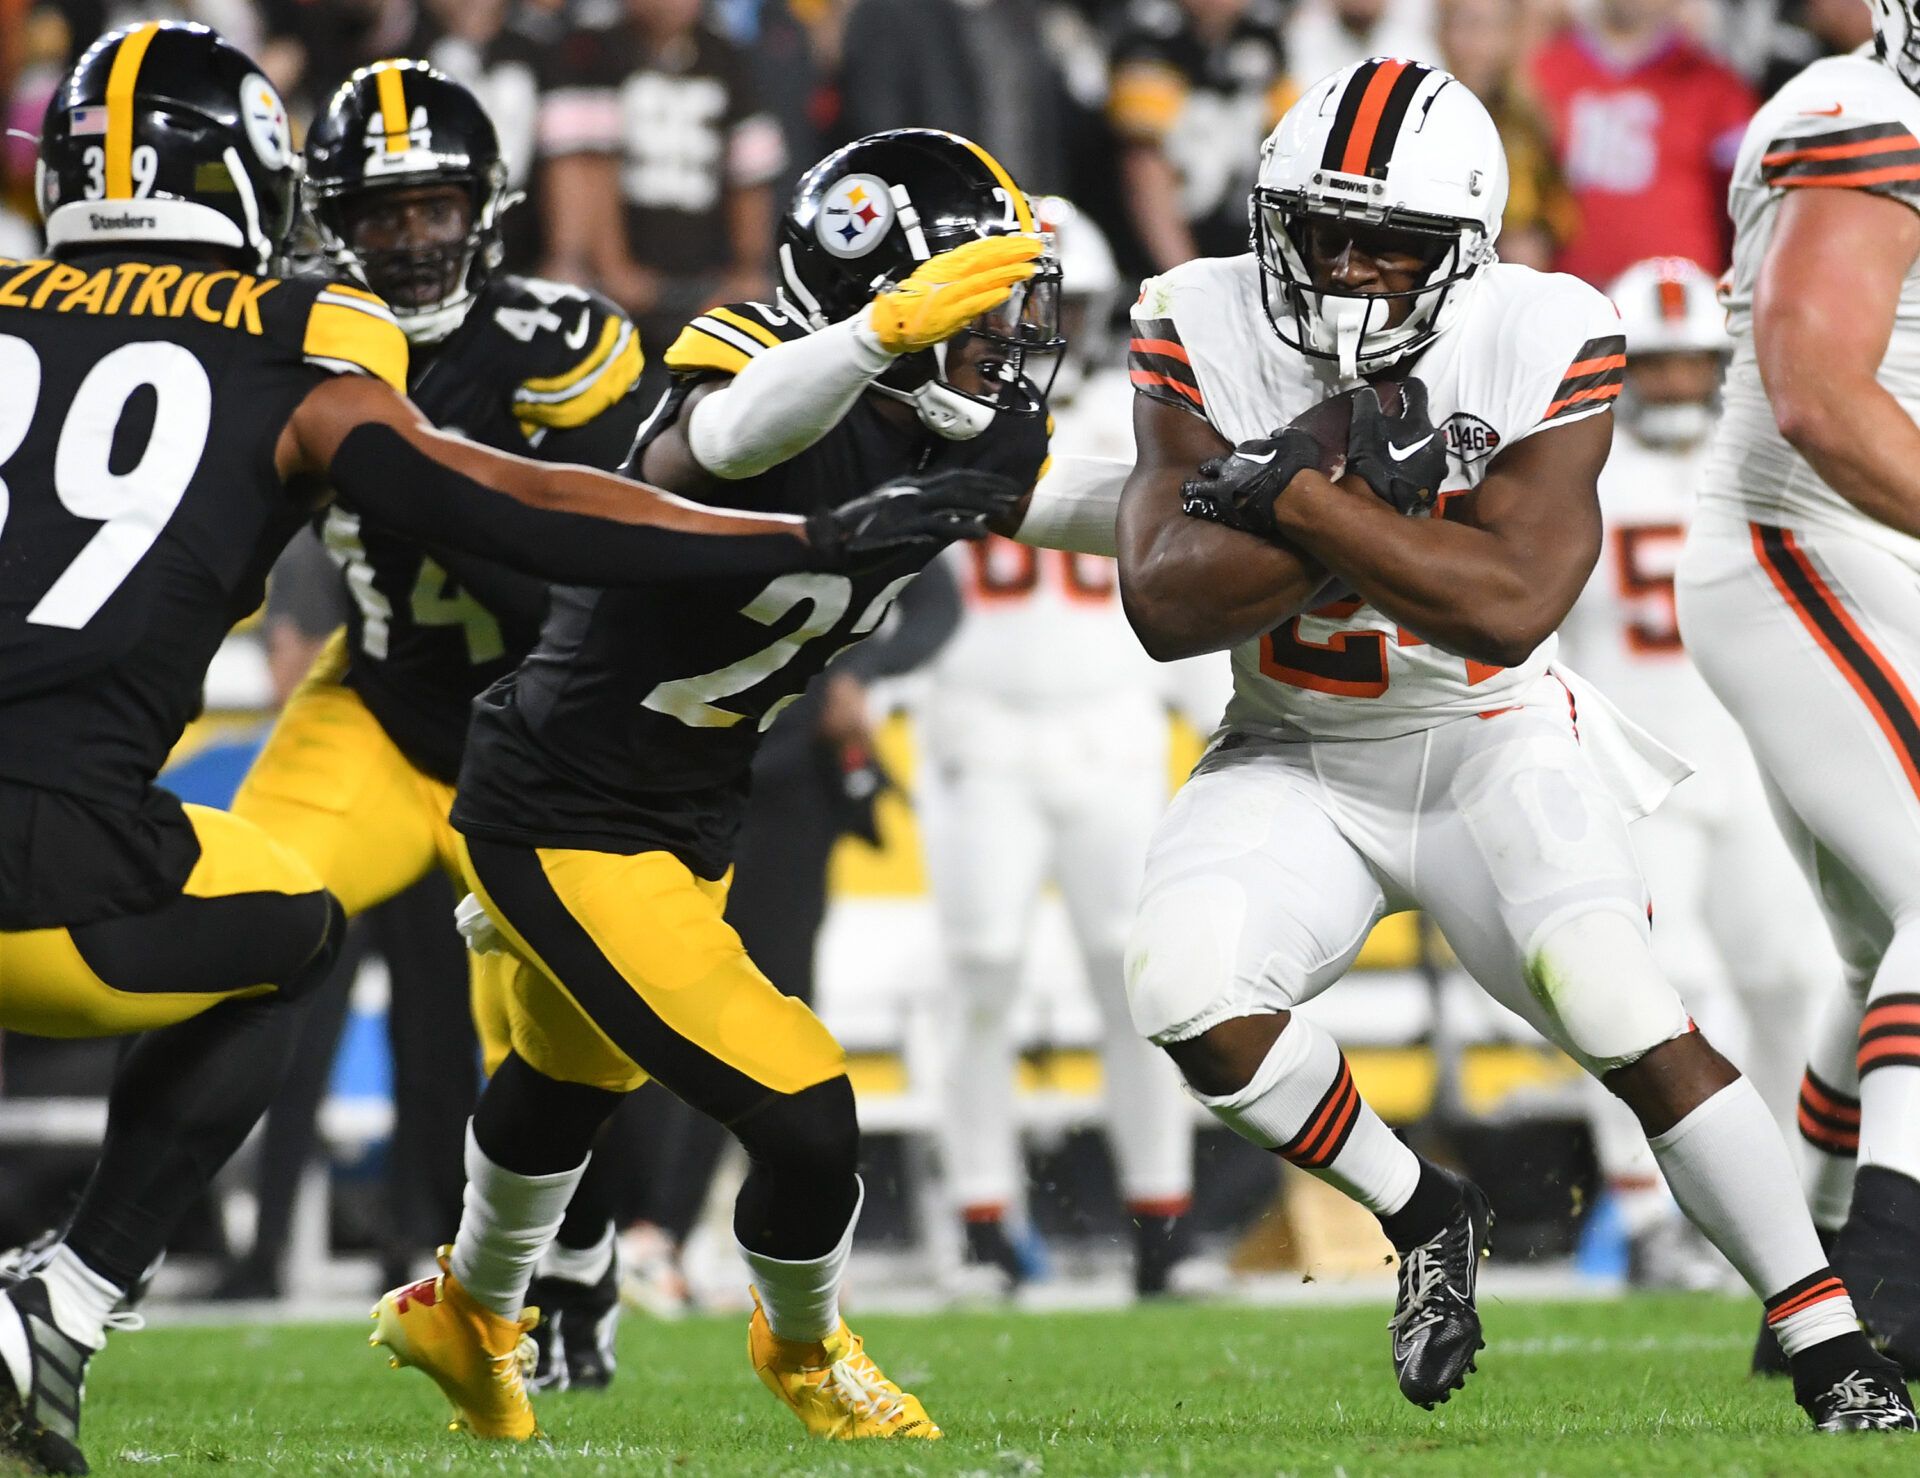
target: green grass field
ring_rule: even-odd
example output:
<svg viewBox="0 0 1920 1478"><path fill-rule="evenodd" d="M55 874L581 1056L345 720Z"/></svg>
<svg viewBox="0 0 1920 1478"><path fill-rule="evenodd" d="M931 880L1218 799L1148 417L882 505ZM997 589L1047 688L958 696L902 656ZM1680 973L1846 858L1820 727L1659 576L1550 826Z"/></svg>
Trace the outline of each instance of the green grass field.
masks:
<svg viewBox="0 0 1920 1478"><path fill-rule="evenodd" d="M538 1403L551 1445L486 1447L445 1431L439 1394L416 1372L392 1372L364 1343L365 1325L158 1329L116 1339L91 1372L83 1436L96 1473L270 1475L610 1474L735 1475L878 1473L1011 1475L1510 1474L1852 1474L1920 1472L1920 1441L1888 1436L1821 1437L1811 1432L1783 1384L1745 1377L1751 1308L1731 1299L1674 1296L1611 1304L1483 1303L1490 1345L1466 1390L1431 1415L1403 1402L1392 1383L1384 1324L1388 1309L1168 1307L1118 1313L870 1318L859 1322L882 1366L919 1393L949 1436L940 1444L833 1446L809 1443L745 1366L744 1318L627 1325L620 1378L610 1394L549 1396Z"/></svg>

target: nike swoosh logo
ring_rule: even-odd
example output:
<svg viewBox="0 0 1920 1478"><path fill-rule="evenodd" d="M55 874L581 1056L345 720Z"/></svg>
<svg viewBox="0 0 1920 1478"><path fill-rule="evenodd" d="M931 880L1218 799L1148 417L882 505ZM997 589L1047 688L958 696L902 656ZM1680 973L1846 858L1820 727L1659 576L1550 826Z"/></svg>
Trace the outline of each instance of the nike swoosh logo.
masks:
<svg viewBox="0 0 1920 1478"><path fill-rule="evenodd" d="M592 315L592 309L584 309L576 327L565 336L565 342L571 349L578 349L584 345Z"/></svg>
<svg viewBox="0 0 1920 1478"><path fill-rule="evenodd" d="M1403 448L1389 443L1387 447L1390 456L1396 461L1404 461L1431 441L1435 433L1430 433L1418 441Z"/></svg>
<svg viewBox="0 0 1920 1478"><path fill-rule="evenodd" d="M1840 116L1843 111L1843 106L1837 103L1828 109L1812 110L1802 110L1798 116Z"/></svg>
<svg viewBox="0 0 1920 1478"><path fill-rule="evenodd" d="M1257 456L1242 452L1236 452L1234 455L1236 459L1257 465L1264 465L1272 462L1278 452L1271 451L1265 455Z"/></svg>

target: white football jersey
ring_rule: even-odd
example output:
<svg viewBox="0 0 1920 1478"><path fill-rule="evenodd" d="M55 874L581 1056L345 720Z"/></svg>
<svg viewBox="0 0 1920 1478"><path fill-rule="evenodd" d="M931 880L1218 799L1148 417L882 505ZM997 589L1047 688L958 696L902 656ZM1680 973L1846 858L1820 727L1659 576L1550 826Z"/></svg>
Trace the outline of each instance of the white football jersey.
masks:
<svg viewBox="0 0 1920 1478"><path fill-rule="evenodd" d="M1624 376L1624 343L1617 314L1606 297L1577 279L1502 263L1484 269L1460 318L1402 370L1426 382L1432 420L1445 431L1452 459L1441 497L1469 496L1499 451L1540 430L1609 411ZM1514 669L1475 662L1430 646L1372 607L1350 599L1306 613L1233 651L1234 695L1225 719L1234 727L1292 736L1389 737L1519 703L1555 655L1552 638ZM1132 376L1135 389L1199 415L1234 444L1266 435L1343 388L1333 364L1307 357L1279 341L1262 306L1258 262L1250 256L1193 261L1146 283L1133 312Z"/></svg>
<svg viewBox="0 0 1920 1478"><path fill-rule="evenodd" d="M1679 452L1648 446L1623 427L1618 431L1598 486L1606 530L1600 561L1560 632L1563 657L1602 691L1625 713L1670 747L1707 764L1745 740L1684 652L1676 615L1674 574L1694 506L1695 488L1710 455L1706 446Z"/></svg>
<svg viewBox="0 0 1920 1478"><path fill-rule="evenodd" d="M1790 188L1858 188L1886 194L1920 208L1920 98L1867 52L1816 61L1786 84L1756 115L1746 131L1730 188L1729 207L1736 229L1733 266L1722 288L1734 347L1708 476L1701 489L1702 510L1727 511L1742 520L1791 528L1825 528L1856 534L1920 566L1920 541L1871 519L1826 485L1778 430L1757 363L1752 330L1752 303L1782 198ZM1877 379L1914 416L1920 419L1920 262L1914 263L1902 284L1888 349Z"/></svg>
<svg viewBox="0 0 1920 1478"><path fill-rule="evenodd" d="M949 549L963 594L964 614L959 628L930 666L935 689L982 694L1025 707L1066 706L1121 690L1145 689L1158 693L1165 684L1158 666L1143 652L1119 602L1116 563L1105 557L1029 546L996 535ZM1052 454L1100 456L1131 461L1134 450L1131 422L1133 394L1124 371L1090 375L1070 402L1053 406Z"/></svg>

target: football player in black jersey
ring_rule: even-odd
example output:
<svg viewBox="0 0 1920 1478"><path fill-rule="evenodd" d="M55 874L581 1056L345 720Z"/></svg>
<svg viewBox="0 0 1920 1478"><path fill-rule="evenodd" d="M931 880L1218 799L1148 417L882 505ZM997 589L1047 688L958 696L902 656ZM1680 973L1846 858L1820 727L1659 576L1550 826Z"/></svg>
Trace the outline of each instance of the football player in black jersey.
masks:
<svg viewBox="0 0 1920 1478"><path fill-rule="evenodd" d="M607 1115L648 1076L729 1127L752 1165L735 1207L735 1229L755 1290L749 1349L758 1376L816 1434L835 1437L937 1437L920 1402L885 1378L839 1316L838 1294L861 1198L854 1100L840 1047L810 1010L765 979L723 918L731 851L760 734L835 653L873 630L929 556L923 550L827 576L708 578L636 598L622 591L557 586L534 653L478 700L453 812L470 889L469 940L509 957L512 1052L490 1080L471 1125L465 1212L445 1278L504 1318L515 1317ZM642 435L637 466L690 497L800 514L854 488L915 472L964 467L1034 484L1048 451L1044 396L1023 371L1056 350L1057 280L1024 194L984 150L950 134L905 129L856 142L817 165L803 180L783 224L781 302L724 306L694 319L666 353L674 385ZM524 1394L486 1381L485 1349L458 1331L430 1283L394 1291L378 1305L379 1340L430 1373L476 1428L531 1432Z"/></svg>
<svg viewBox="0 0 1920 1478"><path fill-rule="evenodd" d="M341 274L384 299L409 342L408 396L437 425L487 445L553 462L617 469L632 447L641 417L642 348L633 325L604 298L573 286L498 273L503 215L512 202L493 124L470 90L421 61L389 60L358 69L337 88L305 141L305 188L325 251ZM310 863L351 918L410 886L437 866L459 880L449 815L473 698L520 663L536 638L546 602L546 584L511 568L395 535L338 505L328 511L322 533L353 597L348 622L283 711L231 807ZM612 1377L618 1298L610 1230L602 1243L554 1255L565 1276L537 1282L539 1359L532 1385L604 1387ZM506 1055L502 960L474 954L473 997L488 1072Z"/></svg>
<svg viewBox="0 0 1920 1478"><path fill-rule="evenodd" d="M383 302L368 290L268 275L295 213L297 174L284 107L255 64L205 27L149 23L105 35L78 60L47 105L39 187L51 256L0 264L0 512L0 1029L61 1037L146 1032L126 1054L112 1092L101 1159L69 1229L32 1274L0 1293L0 1451L44 1472L86 1472L77 1429L84 1369L116 1305L162 1250L168 1231L257 1119L281 1070L301 995L328 967L340 937L340 908L308 864L244 819L178 802L154 778L199 703L204 671L230 624L258 605L266 571L292 531L335 491L373 521L550 577L607 581L856 569L908 546L931 551L1016 497L1008 485L895 485L808 520L709 510L603 473L515 458L433 430L404 396L408 343Z"/></svg>

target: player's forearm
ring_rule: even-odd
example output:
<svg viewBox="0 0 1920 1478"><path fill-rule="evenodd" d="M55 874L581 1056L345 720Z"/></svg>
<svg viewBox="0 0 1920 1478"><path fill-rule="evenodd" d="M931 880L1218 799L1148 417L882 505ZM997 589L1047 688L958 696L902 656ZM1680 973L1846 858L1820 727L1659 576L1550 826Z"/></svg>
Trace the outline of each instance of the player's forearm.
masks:
<svg viewBox="0 0 1920 1478"><path fill-rule="evenodd" d="M695 461L710 475L731 481L755 476L799 454L839 423L873 381L893 363L895 356L880 348L863 312L853 318L762 352L745 365L724 387L706 394L689 412L686 438Z"/></svg>
<svg viewBox="0 0 1920 1478"><path fill-rule="evenodd" d="M442 437L429 448L389 424L359 425L341 440L328 465L329 477L342 496L377 523L421 542L457 547L550 581L612 586L727 575L774 574L810 568L814 563L801 520L708 509L592 469L536 463Z"/></svg>
<svg viewBox="0 0 1920 1478"><path fill-rule="evenodd" d="M1122 606L1144 649L1157 661L1171 661L1229 648L1259 636L1307 608L1325 581L1325 570L1309 558L1243 533L1187 517L1177 511L1177 481L1173 482L1174 513L1156 518L1139 506L1132 491L1122 506L1117 538Z"/></svg>
<svg viewBox="0 0 1920 1478"><path fill-rule="evenodd" d="M1920 425L1876 379L1822 375L1811 371L1784 393L1774 392L1772 405L1780 431L1831 488L1870 517L1906 534L1920 537Z"/></svg>
<svg viewBox="0 0 1920 1478"><path fill-rule="evenodd" d="M1063 455L1051 458L1021 511L1022 516L1010 536L1032 546L1111 557L1117 553L1116 528L1121 497L1133 469L1133 463L1111 458Z"/></svg>
<svg viewBox="0 0 1920 1478"><path fill-rule="evenodd" d="M1276 505L1277 520L1287 536L1341 578L1357 595L1429 643L1460 656L1500 666L1518 666L1557 628L1593 561L1588 558L1567 593L1568 578L1556 578L1542 552L1521 549L1493 532L1442 519L1404 517L1373 496L1308 472L1300 475Z"/></svg>

